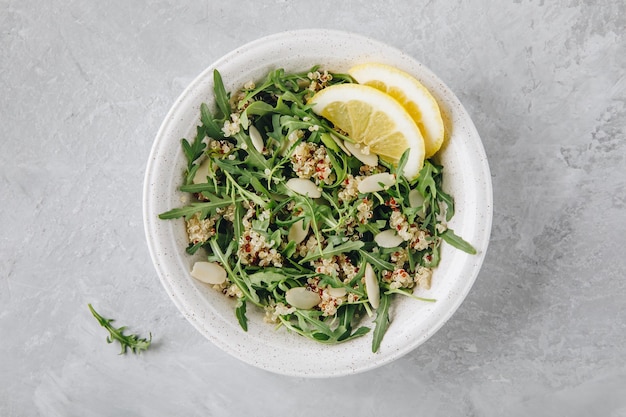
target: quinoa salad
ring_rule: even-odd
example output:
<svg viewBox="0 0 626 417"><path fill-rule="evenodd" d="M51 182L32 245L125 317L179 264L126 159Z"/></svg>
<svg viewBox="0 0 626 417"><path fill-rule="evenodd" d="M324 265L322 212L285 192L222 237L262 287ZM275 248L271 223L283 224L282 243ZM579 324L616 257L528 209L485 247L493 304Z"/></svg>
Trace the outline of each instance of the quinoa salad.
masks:
<svg viewBox="0 0 626 417"><path fill-rule="evenodd" d="M237 91L227 92L219 72L214 70L215 109L202 103L196 137L180 141L187 164L179 188L187 197L181 206L160 214L161 219L182 219L188 235L187 254L203 253L203 260L195 263L189 275L233 299L234 316L244 331L248 328L247 308L257 308L264 312L265 321L321 343L340 343L372 333L372 351L377 351L391 322L393 299L403 296L413 298L417 302L437 302L419 295L421 289L430 289L433 271L439 263L442 240L470 254L476 253L472 246L446 226L454 214L454 199L442 190L443 166L427 158L416 179L408 179L402 174L409 152L397 161L387 161L377 157L311 109L311 96L330 85L356 82L350 76L315 67L300 73L287 73L280 69L272 71L263 80L249 81Z"/></svg>

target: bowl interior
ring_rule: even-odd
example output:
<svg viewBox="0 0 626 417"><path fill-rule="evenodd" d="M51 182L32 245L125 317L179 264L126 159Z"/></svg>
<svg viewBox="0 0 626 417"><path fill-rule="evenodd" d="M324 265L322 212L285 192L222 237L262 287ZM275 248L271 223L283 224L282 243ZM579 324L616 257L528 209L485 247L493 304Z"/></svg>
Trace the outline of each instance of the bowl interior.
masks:
<svg viewBox="0 0 626 417"><path fill-rule="evenodd" d="M144 188L144 222L150 253L162 284L183 315L213 343L234 356L252 365L277 373L298 376L323 377L343 375L364 371L387 363L414 349L435 333L456 310L469 291L480 269L487 247L491 227L492 195L489 168L480 138L468 114L453 93L429 70L405 53L374 40L349 33L324 30L303 30L277 34L247 44L225 56L209 67L190 84L174 104L157 134L148 163ZM478 249L478 255L468 255L443 243L440 266L434 271L431 289L418 295L438 299L435 303L420 302L404 297L396 297L391 308L391 324L378 353L371 353L371 334L344 344L329 346L316 343L263 322L264 312L248 308L249 327L247 332L242 331L234 315L234 301L192 279L188 272L198 256L192 257L185 253L187 240L183 220L158 220L158 214L182 205L183 194L178 191L185 165L180 143L181 138L193 139L199 122L200 105L204 102L213 107L213 68L219 69L228 91L235 90L249 80L260 81L271 70L282 67L287 71L306 71L316 64L332 72L345 72L353 65L367 62L384 62L413 74L431 91L440 104L447 132L444 145L437 157L445 167L444 188L455 198L456 214L448 226Z"/></svg>

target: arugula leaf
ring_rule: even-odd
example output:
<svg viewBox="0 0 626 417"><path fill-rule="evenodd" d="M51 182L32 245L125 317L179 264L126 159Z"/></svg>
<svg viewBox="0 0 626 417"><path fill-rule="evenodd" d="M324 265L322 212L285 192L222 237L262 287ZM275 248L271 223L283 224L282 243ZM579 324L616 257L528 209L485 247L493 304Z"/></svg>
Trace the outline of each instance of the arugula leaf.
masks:
<svg viewBox="0 0 626 417"><path fill-rule="evenodd" d="M111 343L115 340L119 342L121 346L120 354L124 354L127 353L127 349L129 349L136 354L144 350L146 350L150 347L152 340L152 334L150 333L150 339L141 338L134 334L125 335L124 333L127 328L126 326L116 328L111 324L114 320L105 318L95 311L91 304L88 304L89 309L94 317L96 318L100 325L106 329L109 333L109 335L106 339L107 343Z"/></svg>
<svg viewBox="0 0 626 417"><path fill-rule="evenodd" d="M206 104L202 103L200 107L201 113L201 120L205 128L206 132L208 136L214 139L223 138L223 133L220 126L214 118Z"/></svg>
<svg viewBox="0 0 626 417"><path fill-rule="evenodd" d="M363 336L368 333L371 329L370 328L365 326L361 326L356 330L354 332L350 333L350 329L347 329L345 333L339 336L337 340L339 342L344 342Z"/></svg>
<svg viewBox="0 0 626 417"><path fill-rule="evenodd" d="M263 101L254 101L247 106L242 115L246 115L246 117L250 115L254 115L263 116L270 113L276 109L272 105Z"/></svg>
<svg viewBox="0 0 626 417"><path fill-rule="evenodd" d="M307 196L303 196L299 194L288 191L291 194L294 200L303 210L305 222L309 222L311 228L317 240L318 252L321 254L323 250L321 243L322 239L319 226L317 217L315 207L311 198Z"/></svg>
<svg viewBox="0 0 626 417"><path fill-rule="evenodd" d="M443 240L452 246L465 252L469 254L473 255L477 253L476 249L469 243L459 236L455 234L452 229L447 229L440 235Z"/></svg>
<svg viewBox="0 0 626 417"><path fill-rule="evenodd" d="M180 187L180 191L192 193L197 193L210 192L214 194L221 195L225 194L225 187L217 187L212 183L198 183L196 184L192 184L184 185Z"/></svg>
<svg viewBox="0 0 626 417"><path fill-rule="evenodd" d="M225 89L221 75L216 68L214 71L214 90L216 102L217 105L220 110L225 118L229 118L231 112L229 96Z"/></svg>
<svg viewBox="0 0 626 417"><path fill-rule="evenodd" d="M370 329L363 326L353 332L350 326L342 324L334 327L323 321L318 318L320 312L312 310L296 310L294 314L298 324L293 323L287 317L281 316L279 318L282 324L289 329L303 336L322 343L329 344L334 344L351 340L355 338L360 337L368 333Z"/></svg>
<svg viewBox="0 0 626 417"><path fill-rule="evenodd" d="M408 158L410 150L408 149L403 152L403 153L396 166L392 167L391 171L394 175L395 173L396 178L399 178L404 176L404 169L408 160ZM396 187L398 183L396 181Z"/></svg>
<svg viewBox="0 0 626 417"><path fill-rule="evenodd" d="M252 186L257 194L264 196L267 200L271 201L273 197L267 188L264 187L260 180L249 171L241 175L240 178L246 180L246 182Z"/></svg>
<svg viewBox="0 0 626 417"><path fill-rule="evenodd" d="M321 251L319 250L315 251L303 258L301 262L306 262L322 257L327 258L344 253L348 253L359 249L364 246L364 242L360 241L349 241L345 243L335 247L328 246Z"/></svg>
<svg viewBox="0 0 626 417"><path fill-rule="evenodd" d="M252 285L260 287L264 285L272 286L279 282L284 281L288 278L279 272L271 271L261 271L251 274L248 276L252 284Z"/></svg>
<svg viewBox="0 0 626 417"><path fill-rule="evenodd" d="M218 259L223 268L225 269L230 280L237 285L247 299L259 306L262 306L258 296L254 288L250 285L246 275L241 270L239 263L236 266L237 272L233 271L228 261L229 255L223 252L217 242L216 237L209 240L210 246L214 254ZM235 243L232 240L227 251L228 252L232 250Z"/></svg>
<svg viewBox="0 0 626 417"><path fill-rule="evenodd" d="M233 195L234 210L233 217L233 229L234 235L237 239L243 235L243 226L242 222L243 214L243 208L239 201L238 202Z"/></svg>
<svg viewBox="0 0 626 417"><path fill-rule="evenodd" d="M237 139L240 144L245 144L247 155L245 162L247 166L256 168L260 171L270 170L272 168L267 160L254 146L249 136L242 132L240 132L235 135Z"/></svg>
<svg viewBox="0 0 626 417"><path fill-rule="evenodd" d="M395 270L395 265L389 262L382 259L379 254L370 253L359 249L359 253L363 259L369 263L380 271L386 270L391 271Z"/></svg>
<svg viewBox="0 0 626 417"><path fill-rule="evenodd" d="M187 169L185 182L186 184L190 183L198 167L194 162L203 155L206 145L203 140L206 136L205 130L197 126L197 133L194 139L191 143L185 138L181 139L181 144L187 163Z"/></svg>
<svg viewBox="0 0 626 417"><path fill-rule="evenodd" d="M296 248L297 244L293 241L289 241L289 242L282 251L283 256L287 258L291 258L294 254L296 252Z"/></svg>
<svg viewBox="0 0 626 417"><path fill-rule="evenodd" d="M263 198L252 192L247 190L243 187L233 178L231 174L224 170L224 174L228 181L229 185L236 189L241 196L245 200L252 201L261 207L267 207L268 204Z"/></svg>
<svg viewBox="0 0 626 417"><path fill-rule="evenodd" d="M315 215L319 222L325 224L329 228L322 230L325 232L334 231L340 224L335 218L333 214L332 210L330 206L323 205L319 205L319 206L315 208Z"/></svg>
<svg viewBox="0 0 626 417"><path fill-rule="evenodd" d="M191 244L186 248L186 253L188 253L190 255L194 255L198 250L204 246L206 242L197 242L199 243Z"/></svg>
<svg viewBox="0 0 626 417"><path fill-rule="evenodd" d="M192 216L197 213L201 213L200 218L204 219L207 217L208 213L213 212L218 208L226 207L234 202L231 200L215 198L213 201L205 202L196 202L184 207L175 208L163 213L159 214L159 219L173 219Z"/></svg>
<svg viewBox="0 0 626 417"><path fill-rule="evenodd" d="M420 171L418 178L417 188L422 196L430 196L434 200L437 196L437 189L435 181L433 178L435 168L429 161L425 161L424 166Z"/></svg>
<svg viewBox="0 0 626 417"><path fill-rule="evenodd" d="M334 141L329 133L325 132L320 135L320 138L323 143L327 149L331 149L335 152L340 152L340 149L336 142Z"/></svg>
<svg viewBox="0 0 626 417"><path fill-rule="evenodd" d="M436 300L437 299L420 297L413 294L410 289L404 289L390 288L384 292L386 295L397 294L405 296L414 299L418 301L427 302L436 302Z"/></svg>
<svg viewBox="0 0 626 417"><path fill-rule="evenodd" d="M384 335L389 327L390 321L389 313L390 299L390 295L382 293L380 297L380 303L376 311L375 326L373 334L372 348L372 352L375 353L377 352L379 348Z"/></svg>
<svg viewBox="0 0 626 417"><path fill-rule="evenodd" d="M454 202L451 196L446 193L440 189L438 191L438 195L441 201L447 206L446 213L446 221L450 221L454 214Z"/></svg>
<svg viewBox="0 0 626 417"><path fill-rule="evenodd" d="M235 308L235 313L239 323L241 327L244 331L247 331L248 329L246 313L246 302L245 298L239 298L237 304Z"/></svg>

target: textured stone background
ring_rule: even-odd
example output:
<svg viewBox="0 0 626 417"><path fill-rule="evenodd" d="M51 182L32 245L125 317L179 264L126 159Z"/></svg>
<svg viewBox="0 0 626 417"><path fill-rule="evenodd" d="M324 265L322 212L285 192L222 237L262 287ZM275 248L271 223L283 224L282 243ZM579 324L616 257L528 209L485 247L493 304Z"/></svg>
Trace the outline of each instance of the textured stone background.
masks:
<svg viewBox="0 0 626 417"><path fill-rule="evenodd" d="M339 1L270 1L30 2L0 0L0 123L3 132L0 159L0 416L120 416L333 415L528 416L626 416L626 35L626 6L622 0L488 1L433 0ZM385 367L356 376L327 380L280 377L238 362L201 337L174 307L157 279L145 244L141 208L142 180L151 144L162 119L183 88L210 63L234 48L263 35L304 27L323 27L358 32L397 46L428 66L454 90L476 122L490 160L494 189L494 221L490 248L482 272L464 304L442 330L414 352ZM87 309L88 303L141 333L150 330L155 337L154 348L140 356L119 356Z"/></svg>

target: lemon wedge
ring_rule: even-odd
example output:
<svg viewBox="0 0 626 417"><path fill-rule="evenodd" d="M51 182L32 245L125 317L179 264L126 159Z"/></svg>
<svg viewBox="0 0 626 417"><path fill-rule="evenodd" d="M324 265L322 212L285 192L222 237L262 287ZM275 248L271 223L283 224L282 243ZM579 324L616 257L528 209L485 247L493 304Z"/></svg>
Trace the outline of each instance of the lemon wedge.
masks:
<svg viewBox="0 0 626 417"><path fill-rule="evenodd" d="M425 143L425 158L430 158L441 148L444 138L444 127L440 109L435 99L426 87L411 75L394 67L388 65L375 63L367 63L352 67L348 72L358 83L370 86L387 93L398 101L409 113L419 128Z"/></svg>
<svg viewBox="0 0 626 417"><path fill-rule="evenodd" d="M314 112L332 122L334 126L346 132L351 139L360 144L361 148L376 154L385 161L396 164L404 152L409 148L409 155L404 170L404 176L409 179L416 178L423 165L425 151L423 138L419 129L409 114L400 103L390 96L373 87L357 84L336 84L317 92L310 100Z"/></svg>

